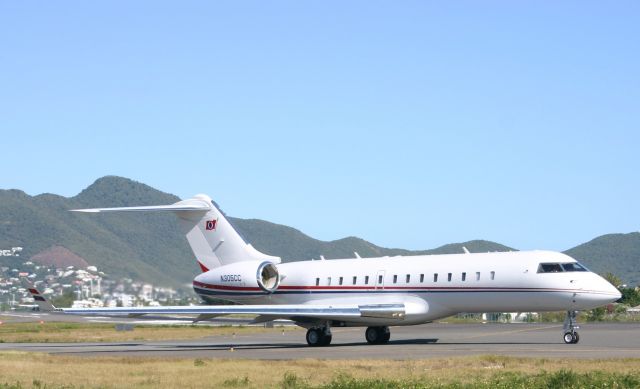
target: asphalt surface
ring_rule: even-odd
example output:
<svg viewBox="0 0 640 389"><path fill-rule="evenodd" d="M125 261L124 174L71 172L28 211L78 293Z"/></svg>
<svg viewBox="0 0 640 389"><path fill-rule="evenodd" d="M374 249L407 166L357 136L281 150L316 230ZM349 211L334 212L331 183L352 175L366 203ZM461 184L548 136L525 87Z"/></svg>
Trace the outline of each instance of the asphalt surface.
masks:
<svg viewBox="0 0 640 389"><path fill-rule="evenodd" d="M207 337L195 340L142 341L112 343L0 343L0 351L15 350L79 356L107 356L193 358L295 359L302 358L337 359L417 359L489 354L521 357L598 359L605 358L640 358L640 323L614 323L582 324L579 332L581 338L579 344L564 344L562 340L562 326L557 324L438 324L391 328L391 341L385 345L369 345L364 341L364 328L333 328L333 343L327 347L307 347L304 330L283 332L276 328L263 333Z"/></svg>

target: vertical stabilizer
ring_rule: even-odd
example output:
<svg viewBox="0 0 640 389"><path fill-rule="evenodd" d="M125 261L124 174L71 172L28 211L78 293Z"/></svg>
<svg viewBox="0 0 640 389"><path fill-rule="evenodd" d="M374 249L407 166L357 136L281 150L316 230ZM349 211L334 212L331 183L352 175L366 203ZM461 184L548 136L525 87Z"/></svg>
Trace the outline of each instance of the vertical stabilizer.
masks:
<svg viewBox="0 0 640 389"><path fill-rule="evenodd" d="M280 258L267 255L260 252L245 242L222 213L215 206L211 199L206 195L200 194L187 201L196 200L201 201L210 205L210 209L205 212L176 212L188 241L203 271L231 263L250 260L268 260L279 263Z"/></svg>

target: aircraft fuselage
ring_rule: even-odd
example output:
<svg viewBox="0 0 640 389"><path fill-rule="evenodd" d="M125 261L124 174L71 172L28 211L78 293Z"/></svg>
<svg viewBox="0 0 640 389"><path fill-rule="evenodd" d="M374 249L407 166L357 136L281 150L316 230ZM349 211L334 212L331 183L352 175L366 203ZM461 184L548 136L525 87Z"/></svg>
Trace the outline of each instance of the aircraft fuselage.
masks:
<svg viewBox="0 0 640 389"><path fill-rule="evenodd" d="M281 280L276 290L266 291L252 284L247 276L236 274L200 274L194 281L194 289L204 300L223 299L243 304L386 304L403 303L408 306L403 320L378 318L369 318L342 323L346 325L410 325L427 322L462 312L515 312L570 311L589 309L617 300L620 296L618 291L604 279L578 265L568 266L580 270L566 271L561 267L545 273L540 264L578 264L575 260L565 254L547 251L529 251L525 252L506 252L346 259L305 261L277 264Z"/></svg>

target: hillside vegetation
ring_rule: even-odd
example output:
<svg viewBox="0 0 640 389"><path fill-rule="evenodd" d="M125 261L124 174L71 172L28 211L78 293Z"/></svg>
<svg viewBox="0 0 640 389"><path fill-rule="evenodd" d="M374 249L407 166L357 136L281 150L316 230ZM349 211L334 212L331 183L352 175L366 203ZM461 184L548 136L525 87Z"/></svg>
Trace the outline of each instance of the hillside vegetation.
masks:
<svg viewBox="0 0 640 389"><path fill-rule="evenodd" d="M179 230L174 215L157 213L115 214L78 214L67 210L77 208L170 204L180 200L177 196L163 192L141 183L121 177L108 176L99 179L76 196L68 198L52 194L30 196L19 190L0 190L0 248L24 247L20 258L0 257L0 264L12 266L54 246L62 246L114 277L128 277L168 285L183 285L190 282L199 269L184 236ZM302 260L323 256L328 259L353 257L355 252L364 257L453 253L461 253L464 245L472 252L506 251L514 249L494 242L479 240L446 245L431 250L415 251L381 247L356 237L350 237L328 242L314 239L293 228L256 219L242 219L229 217L230 222L237 228L247 241L263 252L281 257L283 261ZM640 233L602 236L566 252L582 260L594 270L615 272L626 282L639 281Z"/></svg>
<svg viewBox="0 0 640 389"><path fill-rule="evenodd" d="M609 234L598 237L588 242L566 251L565 253L581 261L591 270L601 274L605 274L610 272L618 276L626 283L630 285L636 285L640 284L640 232L633 232L625 234Z"/></svg>

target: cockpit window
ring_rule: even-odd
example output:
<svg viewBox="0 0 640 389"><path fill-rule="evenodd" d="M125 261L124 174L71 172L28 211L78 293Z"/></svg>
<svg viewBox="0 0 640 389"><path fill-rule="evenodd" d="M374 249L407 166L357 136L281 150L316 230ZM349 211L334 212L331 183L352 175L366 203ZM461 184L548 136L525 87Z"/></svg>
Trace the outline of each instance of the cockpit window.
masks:
<svg viewBox="0 0 640 389"><path fill-rule="evenodd" d="M549 273L570 272L579 272L588 271L584 266L579 263L575 262L571 262L569 263L540 263L538 270L538 273Z"/></svg>
<svg viewBox="0 0 640 389"><path fill-rule="evenodd" d="M567 272L583 271L587 271L587 269L583 266L580 264L576 262L577 263L566 263L562 264L563 269Z"/></svg>
<svg viewBox="0 0 640 389"><path fill-rule="evenodd" d="M563 272L563 269L559 263L541 263L538 269L538 273L554 273Z"/></svg>

